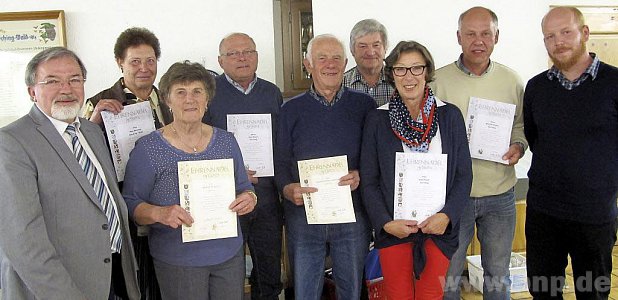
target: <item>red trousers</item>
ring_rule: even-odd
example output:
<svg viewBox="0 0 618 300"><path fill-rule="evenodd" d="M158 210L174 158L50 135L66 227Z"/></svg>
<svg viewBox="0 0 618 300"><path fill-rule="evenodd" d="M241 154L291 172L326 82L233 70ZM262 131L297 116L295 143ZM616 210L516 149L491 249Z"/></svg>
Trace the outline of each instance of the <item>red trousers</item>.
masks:
<svg viewBox="0 0 618 300"><path fill-rule="evenodd" d="M413 245L409 243L400 244L378 250L384 281L385 292L388 299L401 300L425 300L442 299L445 280L449 264L449 260L435 244L431 239L427 239L424 246L425 248L427 261L419 280L415 279L413 273Z"/></svg>

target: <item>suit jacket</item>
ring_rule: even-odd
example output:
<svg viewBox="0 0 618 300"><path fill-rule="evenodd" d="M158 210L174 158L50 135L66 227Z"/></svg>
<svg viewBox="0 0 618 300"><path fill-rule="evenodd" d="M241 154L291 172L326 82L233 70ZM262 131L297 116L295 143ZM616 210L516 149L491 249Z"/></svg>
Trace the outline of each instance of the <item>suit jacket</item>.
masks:
<svg viewBox="0 0 618 300"><path fill-rule="evenodd" d="M0 130L0 208L0 250L2 278L2 299L107 299L109 294L112 268L109 230L107 218L93 189L71 150L50 121L37 107L33 106L30 113ZM123 270L129 299L139 299L140 295L137 285L136 273L137 267L129 233L127 209L117 185L113 166L100 127L82 118L80 129L101 165L109 189L117 205L123 241L121 253Z"/></svg>

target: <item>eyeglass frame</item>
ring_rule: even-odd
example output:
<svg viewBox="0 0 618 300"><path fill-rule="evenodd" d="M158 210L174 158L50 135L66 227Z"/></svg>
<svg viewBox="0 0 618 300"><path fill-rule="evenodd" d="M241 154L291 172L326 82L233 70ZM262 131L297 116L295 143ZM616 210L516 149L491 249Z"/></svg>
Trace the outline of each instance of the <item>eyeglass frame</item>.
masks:
<svg viewBox="0 0 618 300"><path fill-rule="evenodd" d="M392 67L392 71L393 75L398 77L402 77L406 76L408 72L414 76L419 76L425 73L425 69L427 68L427 65L417 65L409 67L396 66ZM397 74L396 70L400 70L405 68L405 72L401 75ZM420 73L417 73L413 72L413 68L419 68L421 69Z"/></svg>
<svg viewBox="0 0 618 300"><path fill-rule="evenodd" d="M220 56L223 56L236 59L242 57L248 57L258 53L258 51L256 50L245 50L241 51L233 51L225 53L220 54Z"/></svg>
<svg viewBox="0 0 618 300"><path fill-rule="evenodd" d="M61 80L57 78L49 78L45 80L36 82L35 84L50 88L59 89L65 84L69 86L71 88L76 88L83 87L84 84L86 80L86 78L79 76L74 76L65 81L66 80Z"/></svg>

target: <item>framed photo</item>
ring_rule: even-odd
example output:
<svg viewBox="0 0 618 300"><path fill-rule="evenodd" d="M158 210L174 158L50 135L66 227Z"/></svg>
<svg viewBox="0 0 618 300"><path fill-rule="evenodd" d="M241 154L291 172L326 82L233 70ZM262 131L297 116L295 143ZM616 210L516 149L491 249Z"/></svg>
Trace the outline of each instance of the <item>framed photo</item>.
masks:
<svg viewBox="0 0 618 300"><path fill-rule="evenodd" d="M64 11L60 10L50 11L13 12L0 13L0 108L0 128L26 114L32 106L32 102L28 95L26 85L24 81L26 65L35 54L45 49L58 46L66 46L66 39Z"/></svg>
<svg viewBox="0 0 618 300"><path fill-rule="evenodd" d="M0 13L0 51L32 51L37 52L44 49L56 46L66 46L66 41L64 11L60 10L54 11L13 12Z"/></svg>

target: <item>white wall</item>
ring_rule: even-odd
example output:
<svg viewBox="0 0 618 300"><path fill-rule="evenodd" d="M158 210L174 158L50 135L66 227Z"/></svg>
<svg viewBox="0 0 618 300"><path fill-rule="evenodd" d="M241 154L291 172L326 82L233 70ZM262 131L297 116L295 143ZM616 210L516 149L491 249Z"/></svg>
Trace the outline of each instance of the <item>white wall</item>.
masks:
<svg viewBox="0 0 618 300"><path fill-rule="evenodd" d="M499 41L491 58L516 70L525 82L533 76L547 68L548 62L541 35L540 22L550 5L618 5L618 0L520 0L516 1L492 0L457 1L451 0L420 0L415 1L405 0L389 0L385 1L365 0L345 1L313 0L314 26L314 34L331 33L342 39L347 47L349 42L349 33L354 24L361 19L370 18L376 19L385 25L389 33L390 47L387 53L401 40L415 40L425 45L431 52L437 66L440 67L456 60L461 51L456 39L457 21L460 13L473 6L481 5L490 8L498 15L500 32ZM355 63L348 50L349 61L348 68L353 67Z"/></svg>
<svg viewBox="0 0 618 300"><path fill-rule="evenodd" d="M525 84L530 78L548 68L548 58L543 44L540 23L542 18L551 5L618 5L618 0L520 0L516 1L496 0L475 0L467 1L445 0L387 0L383 1L367 0L343 1L323 0L312 0L314 27L314 34L331 33L338 37L349 47L349 32L357 21L367 18L374 18L384 24L389 33L390 47L387 53L401 40L415 40L425 45L432 55L438 68L456 60L461 52L456 37L457 24L460 13L473 6L484 6L491 9L497 14L499 21L499 40L491 58L508 66L517 71ZM517 178L525 178L531 162L531 155L529 150L524 157L516 166ZM348 69L356 64L348 49Z"/></svg>
<svg viewBox="0 0 618 300"><path fill-rule="evenodd" d="M186 59L199 62L216 71L221 71L216 60L219 41L225 34L236 31L246 32L255 39L259 53L258 76L273 82L282 83L281 52L274 50L282 45L275 34L274 26L279 26L279 22L273 22L274 18L279 18L279 0L186 0L182 1L146 0L121 1L117 0L92 1L84 0L0 0L0 12L50 10L64 10L66 15L68 47L77 52L84 61L89 71L85 95L90 96L114 83L122 75L114 63L113 46L119 33L130 26L142 26L150 29L161 39L162 55L159 65L159 78L173 62ZM500 26L500 39L492 58L514 68L525 81L548 66L540 29L540 20L550 5L618 5L618 0L521 0L517 1L495 0L456 1L452 0L389 0L385 1L367 0L313 0L314 33L333 33L348 44L349 32L356 22L365 18L375 18L385 24L389 31L391 47L401 40L414 39L426 45L434 57L437 67L455 61L461 50L456 41L457 18L460 13L471 6L480 5L491 8L498 14ZM354 66L354 60L350 59L347 68Z"/></svg>
<svg viewBox="0 0 618 300"><path fill-rule="evenodd" d="M92 1L84 0L0 0L0 12L52 10L64 10L67 26L67 46L82 58L88 70L88 80L86 84L86 98L111 85L122 75L114 60L113 49L117 36L126 28L134 26L146 27L155 33L160 41L162 54L159 64L157 83L160 77L172 63L187 59L202 63L208 68L221 72L217 61L218 45L222 37L228 33L238 31L245 32L252 36L256 42L259 58L258 76L275 82L275 65L273 15L273 0L186 0L182 1L146 0L123 1L115 0Z"/></svg>

